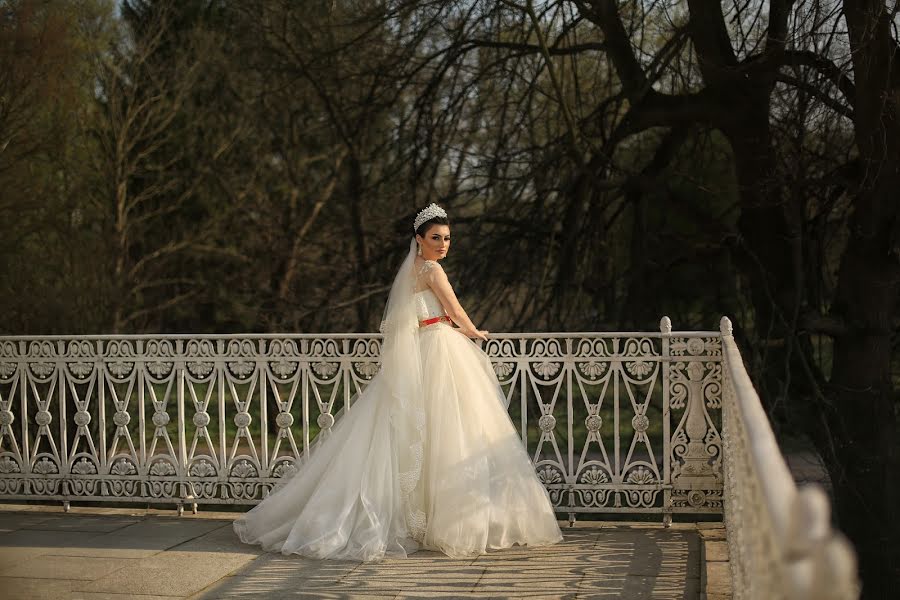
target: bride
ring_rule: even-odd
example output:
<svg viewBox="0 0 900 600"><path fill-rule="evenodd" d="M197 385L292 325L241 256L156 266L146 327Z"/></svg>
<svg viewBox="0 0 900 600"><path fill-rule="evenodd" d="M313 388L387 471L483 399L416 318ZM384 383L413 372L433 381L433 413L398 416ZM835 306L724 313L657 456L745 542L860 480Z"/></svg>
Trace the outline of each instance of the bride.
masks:
<svg viewBox="0 0 900 600"><path fill-rule="evenodd" d="M547 545L563 539L548 494L539 481L506 410L506 401L486 354L467 338L486 339L488 332L476 328L460 304L439 261L446 257L451 242L447 213L434 203L417 214L409 252L393 281L381 327L383 338L381 368L350 409L345 411L327 436L321 434L296 473L254 508L236 520L233 528L243 542L261 545L265 550L323 558L369 561L389 556L404 556L421 548L439 550L452 557L467 557L516 544Z"/></svg>

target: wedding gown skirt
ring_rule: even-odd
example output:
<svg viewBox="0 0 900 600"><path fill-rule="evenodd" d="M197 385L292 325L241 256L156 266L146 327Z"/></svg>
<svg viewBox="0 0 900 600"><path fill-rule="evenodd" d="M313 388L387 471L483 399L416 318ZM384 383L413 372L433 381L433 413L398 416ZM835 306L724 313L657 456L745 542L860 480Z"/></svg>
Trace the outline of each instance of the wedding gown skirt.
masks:
<svg viewBox="0 0 900 600"><path fill-rule="evenodd" d="M487 356L465 336L442 322L423 328L418 336L424 376L425 407L424 458L418 485L423 488L425 520L424 531L410 533L404 514L396 449L392 447L392 426L383 382L377 376L286 483L234 523L241 541L262 545L266 550L322 558L336 558L368 561L390 556L403 556L420 548L439 550L452 557L466 557L517 544L535 546L559 542L562 538L547 492L540 483L505 408L502 393Z"/></svg>

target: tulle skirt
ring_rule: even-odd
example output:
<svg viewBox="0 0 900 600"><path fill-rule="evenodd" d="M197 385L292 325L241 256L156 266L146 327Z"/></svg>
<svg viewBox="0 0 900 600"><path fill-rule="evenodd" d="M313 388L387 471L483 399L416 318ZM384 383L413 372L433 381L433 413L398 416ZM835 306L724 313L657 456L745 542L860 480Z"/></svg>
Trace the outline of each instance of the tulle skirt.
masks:
<svg viewBox="0 0 900 600"><path fill-rule="evenodd" d="M425 532L410 533L404 514L397 459L385 384L377 377L304 461L295 475L258 505L234 522L235 531L244 542L262 545L266 550L315 557L368 561L390 556L403 556L420 548L439 550L452 557L471 556L517 544L536 546L559 542L562 538L546 489L541 485L504 406L502 393L487 356L465 336L442 322L422 329L419 337L424 379L426 425L423 463L419 483L424 496Z"/></svg>

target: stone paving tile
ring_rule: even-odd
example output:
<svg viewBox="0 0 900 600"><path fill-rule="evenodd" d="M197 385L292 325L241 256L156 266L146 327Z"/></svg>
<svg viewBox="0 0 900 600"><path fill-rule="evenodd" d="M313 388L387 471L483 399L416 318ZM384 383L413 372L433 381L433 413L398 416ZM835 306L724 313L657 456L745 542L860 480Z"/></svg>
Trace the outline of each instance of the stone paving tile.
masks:
<svg viewBox="0 0 900 600"><path fill-rule="evenodd" d="M110 593L98 593L74 591L65 596L65 600L173 600L174 597L170 596L142 595Z"/></svg>
<svg viewBox="0 0 900 600"><path fill-rule="evenodd" d="M557 594L549 593L539 590L532 590L527 592L518 592L514 595L498 594L494 592L483 593L481 592L471 592L466 594L463 598L479 598L496 600L501 599L520 600L518 599L541 600L576 600L577 594L573 592L562 594ZM409 600L442 598L451 599L449 598L459 599L461 596L452 592L427 592L405 591L398 596L396 600Z"/></svg>
<svg viewBox="0 0 900 600"><path fill-rule="evenodd" d="M138 535L145 535L168 542L180 538L185 540L177 546L150 557L134 560L125 568L77 588L78 591L88 592L121 593L186 597L200 591L258 557L261 550L255 547L240 544L230 527L230 522L214 521L173 521L148 518L137 526L126 528L138 531L126 536L122 530L103 536L109 539L125 539ZM182 531L173 526L180 524L185 525Z"/></svg>
<svg viewBox="0 0 900 600"><path fill-rule="evenodd" d="M252 554L256 556L265 553L260 547L242 543L233 530L231 521L226 522L218 521L219 527L211 528L205 533L181 544L175 549L180 551L201 552L229 552L241 554ZM201 524L208 527L214 523L210 522Z"/></svg>
<svg viewBox="0 0 900 600"><path fill-rule="evenodd" d="M448 566L437 563L431 567L407 568L397 567L392 569L378 566L364 566L343 577L335 584L335 588L349 591L353 590L365 592L380 588L406 590L426 586L430 589L438 590L442 588L462 592L471 591L474 584L485 572L484 568L471 565L455 566Z"/></svg>
<svg viewBox="0 0 900 600"><path fill-rule="evenodd" d="M55 516L21 528L49 531L68 531L109 533L138 523L140 518L112 516L108 517L97 516L68 515L64 516Z"/></svg>
<svg viewBox="0 0 900 600"><path fill-rule="evenodd" d="M148 558L134 560L130 565L104 577L78 587L78 591L180 596L188 596L202 590L255 558L256 554L188 552L171 550Z"/></svg>
<svg viewBox="0 0 900 600"><path fill-rule="evenodd" d="M216 532L222 530L227 535L232 536L230 522L210 521L183 522L183 526L178 527L179 523L165 520L148 519L136 525L123 528L102 536L96 537L69 550L64 554L132 558L146 558L167 550L179 548L183 545L197 543L204 546L192 545L187 548L198 551L215 552L231 550L241 553L251 551L234 537L233 543L227 546L222 544Z"/></svg>
<svg viewBox="0 0 900 600"><path fill-rule="evenodd" d="M582 583L584 575L575 574L571 575L559 573L552 569L546 569L542 576L532 575L520 577L513 572L505 573L487 572L477 581L470 591L480 593L499 595L518 596L529 595L538 592L548 595L559 595L576 594Z"/></svg>
<svg viewBox="0 0 900 600"><path fill-rule="evenodd" d="M673 599L698 598L700 585L698 578L685 578L681 576L668 577L660 576L655 577L634 575L610 575L600 579L583 581L579 587L578 598L608 598L612 597L633 600L672 598Z"/></svg>
<svg viewBox="0 0 900 600"><path fill-rule="evenodd" d="M732 593L730 574L730 566L728 562L707 562L705 565L705 589L701 590L708 595L726 595L730 597Z"/></svg>
<svg viewBox="0 0 900 600"><path fill-rule="evenodd" d="M82 582L75 580L53 579L41 579L0 577L0 598L7 600L60 600L70 597L70 592L75 585Z"/></svg>
<svg viewBox="0 0 900 600"><path fill-rule="evenodd" d="M173 517L169 518L163 517L147 517L132 525L113 531L109 535L114 536L137 537L165 537L180 538L184 541L203 535L211 531L225 527L230 526L230 522L225 522L221 520L198 520Z"/></svg>
<svg viewBox="0 0 900 600"><path fill-rule="evenodd" d="M126 536L98 535L80 541L66 548L53 549L52 553L57 556L80 556L110 558L122 558L129 559L150 557L185 542L183 536L134 537Z"/></svg>
<svg viewBox="0 0 900 600"><path fill-rule="evenodd" d="M48 514L20 514L0 513L0 532L9 532L27 528L32 528L41 523L51 520L53 517Z"/></svg>
<svg viewBox="0 0 900 600"><path fill-rule="evenodd" d="M320 593L339 593L339 598L350 592L333 589L337 582L360 566L360 563L351 561L322 561L296 556L283 556L279 554L263 554L253 561L234 571L231 575L220 580L196 595L195 598L214 599L251 598L291 598L306 594L312 597ZM379 590L378 594L385 595L390 590Z"/></svg>
<svg viewBox="0 0 900 600"><path fill-rule="evenodd" d="M705 557L706 561L714 562L729 561L729 556L727 542L723 541L704 541L704 547Z"/></svg>
<svg viewBox="0 0 900 600"><path fill-rule="evenodd" d="M41 560L24 562L0 571L0 577L28 578L37 579L51 579L94 580L127 566L134 559L114 559L91 557L81 557L45 555Z"/></svg>
<svg viewBox="0 0 900 600"><path fill-rule="evenodd" d="M707 529L699 530L700 537L705 540L726 540L726 532L724 528L719 528L715 529Z"/></svg>
<svg viewBox="0 0 900 600"><path fill-rule="evenodd" d="M261 592L250 589L242 590L233 590L226 596L217 595L213 596L193 596L190 600L211 598L227 600L242 599L289 600L297 599L310 600L393 600L399 596L399 590L383 590L379 592L360 593L339 591L323 589L300 589L287 589L267 590ZM449 597L459 599L458 595Z"/></svg>
<svg viewBox="0 0 900 600"><path fill-rule="evenodd" d="M65 532L20 529L12 532L0 534L0 570L8 568L20 563L28 562L40 556L58 551L64 548L80 545L85 539L90 539L98 535L89 533L64 531Z"/></svg>
<svg viewBox="0 0 900 600"><path fill-rule="evenodd" d="M392 600L400 597L398 590L387 590L380 594L365 593L365 594L337 592L329 592L321 591L307 592L292 596L284 595L267 596L267 598L283 599L292 598L302 598L305 600Z"/></svg>
<svg viewBox="0 0 900 600"><path fill-rule="evenodd" d="M21 547L9 548L0 546L0 569L4 569L36 559L48 551L46 548L35 548Z"/></svg>

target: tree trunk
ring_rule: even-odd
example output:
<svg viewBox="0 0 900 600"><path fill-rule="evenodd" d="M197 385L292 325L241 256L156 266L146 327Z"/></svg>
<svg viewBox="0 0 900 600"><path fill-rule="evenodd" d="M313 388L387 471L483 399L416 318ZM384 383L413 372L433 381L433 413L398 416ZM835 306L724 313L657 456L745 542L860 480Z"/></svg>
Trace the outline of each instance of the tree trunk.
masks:
<svg viewBox="0 0 900 600"><path fill-rule="evenodd" d="M883 223L875 236L855 234L850 240L840 268L836 312L842 316L848 327L848 332L835 338L833 372L829 390L836 407L831 419L831 436L839 463L831 466L831 475L835 484L837 509L840 527L854 543L858 554L864 598L890 598L900 584L900 559L896 550L900 541L900 449L897 442L897 428L891 379L891 319L897 300L898 264L885 252L888 227ZM884 193L879 200L895 203L897 198Z"/></svg>
<svg viewBox="0 0 900 600"><path fill-rule="evenodd" d="M896 238L900 182L900 77L895 68L897 44L891 35L891 14L881 0L845 1L844 5L855 78L854 118L856 143L860 159L862 180L854 201L847 248L841 262L833 313L842 320L846 330L834 338L834 363L829 390L835 402L832 430L839 464L833 466L840 526L855 544L859 558L864 598L893 598L900 583L900 559L896 550L900 539L900 453L891 377L891 332L900 290L900 240Z"/></svg>

